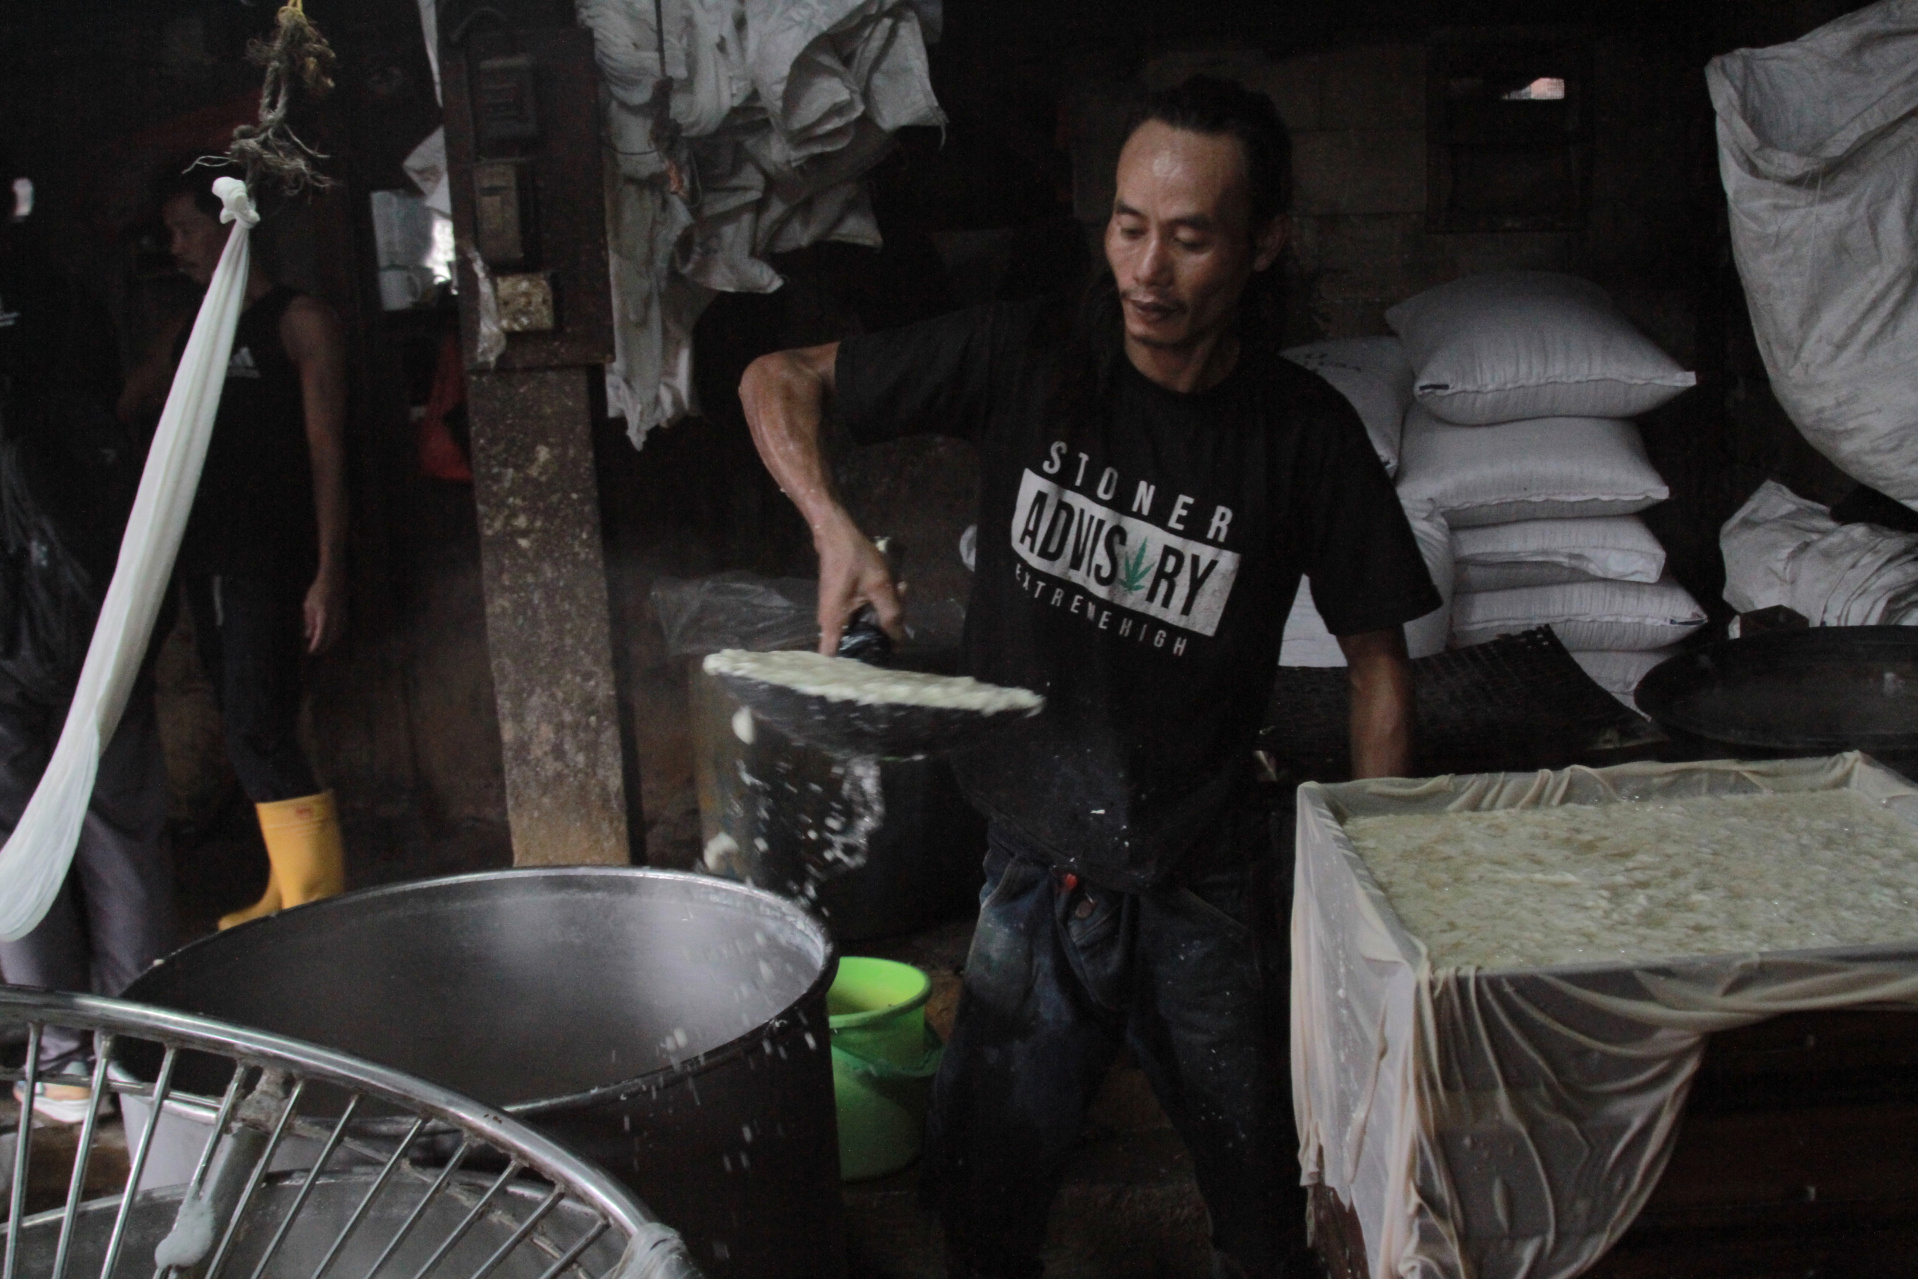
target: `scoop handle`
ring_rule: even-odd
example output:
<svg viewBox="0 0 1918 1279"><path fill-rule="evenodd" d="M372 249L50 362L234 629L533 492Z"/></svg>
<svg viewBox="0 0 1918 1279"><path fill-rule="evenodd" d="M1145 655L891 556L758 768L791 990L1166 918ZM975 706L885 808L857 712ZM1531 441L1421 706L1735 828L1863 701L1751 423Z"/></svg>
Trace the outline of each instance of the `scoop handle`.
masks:
<svg viewBox="0 0 1918 1279"><path fill-rule="evenodd" d="M894 651L894 640L881 628L875 609L868 603L854 613L840 639L836 655L879 666L888 666ZM889 574L895 585L899 580L905 548L896 539L883 535L874 540L875 547L886 560Z"/></svg>
<svg viewBox="0 0 1918 1279"><path fill-rule="evenodd" d="M853 616L842 635L837 648L838 656L880 666L886 666L892 657L894 646L893 639L880 627L875 609L869 604L862 606Z"/></svg>

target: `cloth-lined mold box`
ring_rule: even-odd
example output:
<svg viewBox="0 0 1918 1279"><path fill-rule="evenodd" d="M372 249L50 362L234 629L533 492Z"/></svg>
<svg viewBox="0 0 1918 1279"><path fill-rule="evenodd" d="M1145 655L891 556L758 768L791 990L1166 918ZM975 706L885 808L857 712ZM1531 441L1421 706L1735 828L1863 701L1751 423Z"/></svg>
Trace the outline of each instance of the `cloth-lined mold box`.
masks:
<svg viewBox="0 0 1918 1279"><path fill-rule="evenodd" d="M1568 1279L1577 1275L1826 1273L1819 1249L1837 1240L1856 1254L1866 1226L1882 1246L1918 1245L1918 1181L1905 1168L1918 1124L1918 788L1856 753L1816 760L1658 764L1300 787L1292 944L1292 1072L1303 1168L1314 1189L1318 1241L1335 1275L1363 1279Z"/></svg>

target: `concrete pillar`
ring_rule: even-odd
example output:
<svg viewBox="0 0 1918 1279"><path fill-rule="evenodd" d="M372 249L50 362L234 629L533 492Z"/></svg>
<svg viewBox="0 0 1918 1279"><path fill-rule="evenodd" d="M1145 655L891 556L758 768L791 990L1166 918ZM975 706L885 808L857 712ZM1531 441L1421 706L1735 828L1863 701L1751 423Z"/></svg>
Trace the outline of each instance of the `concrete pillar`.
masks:
<svg viewBox="0 0 1918 1279"><path fill-rule="evenodd" d="M629 864L631 847L612 656L606 576L592 446L589 378L599 373L579 366L470 373L469 408L486 605L487 640L499 715L507 806L516 865Z"/></svg>

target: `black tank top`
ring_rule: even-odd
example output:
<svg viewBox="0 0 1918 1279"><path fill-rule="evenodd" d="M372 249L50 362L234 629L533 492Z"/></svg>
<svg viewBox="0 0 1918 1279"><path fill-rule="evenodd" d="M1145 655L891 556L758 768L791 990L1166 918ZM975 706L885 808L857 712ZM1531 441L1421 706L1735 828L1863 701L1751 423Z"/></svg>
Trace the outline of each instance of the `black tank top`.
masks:
<svg viewBox="0 0 1918 1279"><path fill-rule="evenodd" d="M282 284L246 308L238 322L213 433L179 559L182 572L310 578L316 561L316 520L302 390L298 370L285 350L280 333L282 317L300 293ZM175 361L188 337L183 332Z"/></svg>

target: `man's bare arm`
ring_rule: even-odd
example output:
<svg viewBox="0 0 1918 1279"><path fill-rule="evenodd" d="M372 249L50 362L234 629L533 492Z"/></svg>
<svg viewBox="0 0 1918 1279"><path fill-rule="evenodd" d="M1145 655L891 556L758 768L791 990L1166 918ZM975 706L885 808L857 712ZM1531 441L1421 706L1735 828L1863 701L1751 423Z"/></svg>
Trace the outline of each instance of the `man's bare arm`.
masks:
<svg viewBox="0 0 1918 1279"><path fill-rule="evenodd" d="M833 391L838 343L769 354L748 365L738 392L759 455L783 491L793 501L808 524L820 562L818 618L820 629L819 652L833 654L849 618L864 604L871 604L883 629L901 639L902 607L884 558L853 521L836 492L821 444L825 406Z"/></svg>
<svg viewBox="0 0 1918 1279"><path fill-rule="evenodd" d="M1402 628L1396 627L1338 639L1347 661L1351 700L1350 723L1350 749L1354 777L1361 778L1411 776L1415 714L1413 679Z"/></svg>
<svg viewBox="0 0 1918 1279"><path fill-rule="evenodd" d="M311 461L319 548L319 568L304 600L304 630L309 652L317 654L332 646L345 630L347 591L345 567L348 511L343 440L347 398L345 347L339 323L330 308L316 299L301 297L288 306L280 324L283 345L300 375L307 442Z"/></svg>

